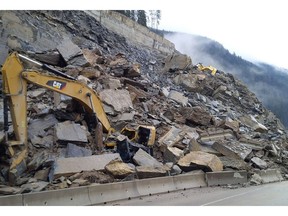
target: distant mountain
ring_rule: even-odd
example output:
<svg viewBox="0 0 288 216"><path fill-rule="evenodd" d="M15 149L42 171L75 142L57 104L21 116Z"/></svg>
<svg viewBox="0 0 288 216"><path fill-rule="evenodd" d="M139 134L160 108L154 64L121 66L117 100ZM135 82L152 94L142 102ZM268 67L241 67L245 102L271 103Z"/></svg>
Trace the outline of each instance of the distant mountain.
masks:
<svg viewBox="0 0 288 216"><path fill-rule="evenodd" d="M288 70L274 67L274 66L264 63L253 63L242 58L234 53L232 54L219 43L208 38L196 35L163 31L163 33L165 38L166 38L175 44L177 50L190 56L194 65L200 62L204 65L210 65L227 73L231 73L237 78L243 81L265 106L267 108L271 110L282 122L287 129L288 125L288 115L287 111L288 103Z"/></svg>

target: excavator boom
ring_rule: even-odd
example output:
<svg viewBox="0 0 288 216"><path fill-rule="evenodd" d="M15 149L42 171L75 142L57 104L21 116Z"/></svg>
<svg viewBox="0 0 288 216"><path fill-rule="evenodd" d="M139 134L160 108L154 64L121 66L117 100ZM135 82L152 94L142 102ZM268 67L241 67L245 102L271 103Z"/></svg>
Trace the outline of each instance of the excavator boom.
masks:
<svg viewBox="0 0 288 216"><path fill-rule="evenodd" d="M104 130L108 132L114 130L111 127L104 110L101 102L95 91L85 84L74 79L69 79L69 76L62 77L49 74L41 73L37 71L29 70L25 70L21 61L23 56L14 52L8 56L2 68L3 90L4 100L8 105L10 109L14 132L15 136L15 140L11 141L6 140L6 145L8 145L9 154L13 159L11 165L12 169L21 162L27 153L27 82L32 83L45 88L68 96L80 102L84 106L86 111L93 115L96 115L97 119L101 122ZM16 154L13 147L20 146L22 149L19 154ZM8 131L8 123L4 121L6 138ZM24 60L30 60L30 59L24 56Z"/></svg>
<svg viewBox="0 0 288 216"><path fill-rule="evenodd" d="M27 90L28 82L70 97L79 102L84 108L86 113L90 114L91 117L95 124L92 126L95 133L95 145L101 152L103 148L103 130L109 134L114 131L109 122L104 110L100 99L95 91L85 84L68 75L49 66L33 60L20 54L13 52L7 58L2 68L3 89L4 103L4 123L5 141L10 159L10 172L17 172L22 169L21 166L28 153L27 124ZM132 141L138 142L151 149L155 141L155 128L152 126L139 125L136 129L125 128L120 132L129 138ZM8 140L8 106L10 111L15 136L15 140ZM46 71L53 72L51 73L41 72L34 69L29 70L25 69L22 61L28 61L39 66ZM113 141L108 141L104 144L108 147L112 147L117 144Z"/></svg>

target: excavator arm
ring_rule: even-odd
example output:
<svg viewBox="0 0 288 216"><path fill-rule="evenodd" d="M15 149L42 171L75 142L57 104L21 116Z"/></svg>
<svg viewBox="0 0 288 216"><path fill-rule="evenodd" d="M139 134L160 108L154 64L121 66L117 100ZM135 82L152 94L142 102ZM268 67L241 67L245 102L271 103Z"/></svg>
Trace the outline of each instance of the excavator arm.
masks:
<svg viewBox="0 0 288 216"><path fill-rule="evenodd" d="M28 153L27 126L27 88L28 82L70 97L79 102L85 109L86 113L90 114L95 123L95 143L101 150L103 146L103 130L109 133L114 131L109 122L106 115L101 102L96 92L85 84L68 75L49 66L33 60L20 54L13 52L7 58L2 68L3 89L2 90L4 98L4 122L5 144L7 148L9 156L10 172L17 172L22 169L21 166ZM155 127L141 125L136 128L125 128L121 130L121 133L128 137L132 142L134 141L146 146L151 150L155 140ZM15 140L8 140L8 106L10 111L15 136ZM23 62L27 61L53 73L41 72L33 69L29 70L25 69ZM115 146L116 142L106 140L105 146L110 147ZM101 121L101 125L97 123Z"/></svg>
<svg viewBox="0 0 288 216"><path fill-rule="evenodd" d="M61 72L54 70L55 74L57 71L57 76L40 72L35 70L25 70L20 59L31 61L42 66L41 63L36 62L15 52L8 56L2 68L3 90L4 104L4 116L7 116L8 110L8 106L11 113L11 117L15 136L15 140L11 141L8 141L8 121L6 117L4 120L4 130L6 139L6 143L10 156L12 159L10 169L12 169L22 162L27 153L27 86L28 82L65 95L70 97L80 102L84 106L85 110L101 122L104 130L108 132L113 131L108 120L104 110L102 104L95 91L83 83L71 78L67 75L63 74L64 77L60 77ZM14 148L21 149L21 151L15 152ZM44 68L49 69L46 65Z"/></svg>
<svg viewBox="0 0 288 216"><path fill-rule="evenodd" d="M196 68L197 68L201 71L210 71L213 76L219 71L215 68L211 66L204 66L200 63L199 62L196 66Z"/></svg>

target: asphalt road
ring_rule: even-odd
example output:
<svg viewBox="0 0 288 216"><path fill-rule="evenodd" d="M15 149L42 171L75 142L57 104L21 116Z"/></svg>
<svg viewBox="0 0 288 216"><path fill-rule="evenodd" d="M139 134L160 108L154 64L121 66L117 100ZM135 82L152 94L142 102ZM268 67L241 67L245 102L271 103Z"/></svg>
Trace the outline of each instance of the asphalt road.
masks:
<svg viewBox="0 0 288 216"><path fill-rule="evenodd" d="M183 191L171 192L166 194L162 194L143 197L126 200L112 202L105 205L108 206L288 206L288 181L281 182L273 183L256 186L239 187L233 189L226 187L214 187L196 188Z"/></svg>

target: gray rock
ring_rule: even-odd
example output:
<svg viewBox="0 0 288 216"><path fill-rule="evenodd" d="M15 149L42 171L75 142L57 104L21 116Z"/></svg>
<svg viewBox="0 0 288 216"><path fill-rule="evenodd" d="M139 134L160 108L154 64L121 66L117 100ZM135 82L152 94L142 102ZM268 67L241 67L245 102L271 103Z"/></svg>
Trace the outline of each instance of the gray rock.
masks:
<svg viewBox="0 0 288 216"><path fill-rule="evenodd" d="M182 173L182 172L181 168L177 165L173 165L171 169L170 173L173 177L173 175L178 175Z"/></svg>
<svg viewBox="0 0 288 216"><path fill-rule="evenodd" d="M120 155L117 153L113 154L109 154L95 155L85 157L69 158L59 158L55 161L54 170L52 170L54 178L57 178L61 176L68 176L84 171L90 171L94 170L99 171L103 171L105 170L105 166L111 161L117 158L120 158Z"/></svg>
<svg viewBox="0 0 288 216"><path fill-rule="evenodd" d="M81 157L90 156L92 155L92 151L89 149L83 148L85 147L80 147L74 144L70 143L67 144L66 152L66 156L65 156L66 158L73 157Z"/></svg>
<svg viewBox="0 0 288 216"><path fill-rule="evenodd" d="M266 133L268 132L268 128L266 127L262 124L257 121L254 116L250 115L246 115L248 116L242 116L239 118L242 124L243 124L249 127L255 131L255 132Z"/></svg>
<svg viewBox="0 0 288 216"><path fill-rule="evenodd" d="M51 127L58 123L58 121L53 114L52 114L47 115L47 116L30 121L28 127L28 135L29 139L33 139L34 136L40 136L38 135L45 136L45 130L46 130Z"/></svg>
<svg viewBox="0 0 288 216"><path fill-rule="evenodd" d="M230 168L238 170L246 170L248 169L248 165L244 160L240 159L233 158L225 156L223 156L219 157L219 158L223 164L224 167L226 168Z"/></svg>
<svg viewBox="0 0 288 216"><path fill-rule="evenodd" d="M256 174L260 176L262 180L261 182L264 183L279 182L284 180L284 179L281 174L280 170L276 169L267 169L265 170L255 170L255 174L254 175Z"/></svg>
<svg viewBox="0 0 288 216"><path fill-rule="evenodd" d="M259 174L255 173L251 176L250 183L252 185L259 185L263 183L263 180Z"/></svg>
<svg viewBox="0 0 288 216"><path fill-rule="evenodd" d="M45 136L42 138L38 136L34 136L31 140L31 142L34 147L41 148L51 148L51 147L53 144L54 136L50 135L46 136Z"/></svg>
<svg viewBox="0 0 288 216"><path fill-rule="evenodd" d="M108 89L101 91L99 94L101 101L105 102L106 104L111 105L114 109L115 111L119 112L123 112L133 107L132 101L129 92L126 90L121 90Z"/></svg>
<svg viewBox="0 0 288 216"><path fill-rule="evenodd" d="M267 163L263 160L257 157L253 157L251 160L251 163L252 161L254 165L255 164L258 168L262 169L266 169L268 167Z"/></svg>
<svg viewBox="0 0 288 216"><path fill-rule="evenodd" d="M38 170L46 161L49 157L49 155L44 151L39 153L38 153L34 155L33 154L33 159L29 162L27 166L28 170Z"/></svg>
<svg viewBox="0 0 288 216"><path fill-rule="evenodd" d="M177 163L177 162L180 158L184 156L184 154L183 150L180 149L176 147L170 147L168 146L164 152L164 160L168 162L170 162Z"/></svg>
<svg viewBox="0 0 288 216"><path fill-rule="evenodd" d="M34 178L38 180L45 181L49 180L48 179L48 177L50 170L50 168L48 168L46 169L40 170L35 173Z"/></svg>
<svg viewBox="0 0 288 216"><path fill-rule="evenodd" d="M153 157L146 152L140 148L139 149L135 154L133 157L133 160L137 165L142 166L149 166L153 167L162 166L163 164L159 162Z"/></svg>
<svg viewBox="0 0 288 216"><path fill-rule="evenodd" d="M56 124L55 129L56 133L56 137L58 140L65 141L73 141L84 142L88 142L87 135L87 129L79 124L76 124L70 121L64 121L66 122Z"/></svg>
<svg viewBox="0 0 288 216"><path fill-rule="evenodd" d="M21 186L21 193L37 192L39 192L45 189L46 187L49 183L47 182L40 181L38 182L29 183L22 185Z"/></svg>
<svg viewBox="0 0 288 216"><path fill-rule="evenodd" d="M248 147L247 146L242 144L237 141L216 141L212 146L214 149L226 156L233 157L231 158L241 159L245 160L248 155L252 152L252 148Z"/></svg>
<svg viewBox="0 0 288 216"><path fill-rule="evenodd" d="M16 187L12 187L4 185L0 185L0 195L12 195L17 194L21 192L21 188Z"/></svg>
<svg viewBox="0 0 288 216"><path fill-rule="evenodd" d="M31 98L38 98L42 96L47 90L42 88L37 89L32 91L27 91L27 96Z"/></svg>
<svg viewBox="0 0 288 216"><path fill-rule="evenodd" d="M177 102L183 106L187 106L188 102L188 98L183 95L183 93L175 91L176 90L171 90L168 96L168 98L169 98Z"/></svg>
<svg viewBox="0 0 288 216"><path fill-rule="evenodd" d="M134 117L135 113L131 112L133 113L123 113L118 115L117 117L117 121L133 121L134 119Z"/></svg>
<svg viewBox="0 0 288 216"><path fill-rule="evenodd" d="M83 55L83 53L81 49L68 38L65 38L57 47L57 49L67 63L68 64L76 66L83 66L88 64L88 62Z"/></svg>

